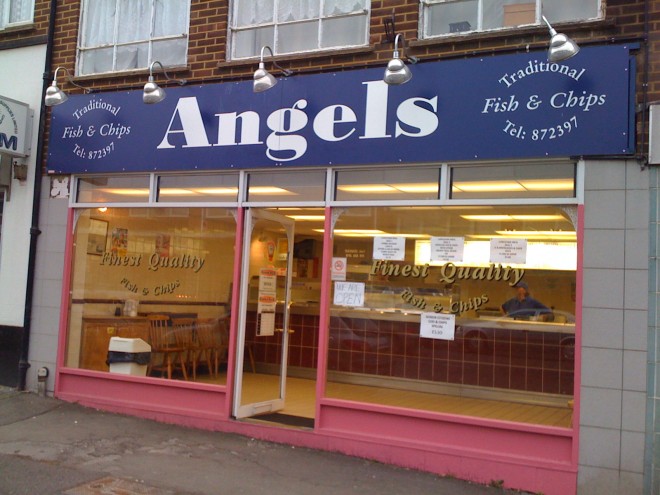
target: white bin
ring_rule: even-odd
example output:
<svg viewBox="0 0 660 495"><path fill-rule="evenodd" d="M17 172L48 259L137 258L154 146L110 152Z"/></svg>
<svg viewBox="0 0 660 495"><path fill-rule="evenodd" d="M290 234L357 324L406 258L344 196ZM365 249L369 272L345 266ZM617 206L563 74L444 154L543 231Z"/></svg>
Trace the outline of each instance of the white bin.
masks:
<svg viewBox="0 0 660 495"><path fill-rule="evenodd" d="M139 338L133 338L111 337L108 352L108 357L109 371L115 373L139 376L146 376L146 373L151 350L151 346L146 342Z"/></svg>

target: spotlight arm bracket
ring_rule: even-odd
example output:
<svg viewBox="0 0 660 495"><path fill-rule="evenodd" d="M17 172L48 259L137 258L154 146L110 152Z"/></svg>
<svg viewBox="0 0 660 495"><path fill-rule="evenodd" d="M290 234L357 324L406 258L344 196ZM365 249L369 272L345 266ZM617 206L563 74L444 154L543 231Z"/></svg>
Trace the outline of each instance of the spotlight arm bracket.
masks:
<svg viewBox="0 0 660 495"><path fill-rule="evenodd" d="M171 81L175 82L181 86L187 84L187 79L179 79L170 77L168 73L166 72L165 68L161 62L156 60L151 63L149 67L149 75L148 82L154 82L153 69L157 63L160 67L166 78L166 82Z"/></svg>
<svg viewBox="0 0 660 495"><path fill-rule="evenodd" d="M405 40L402 33L397 33L394 42L394 48L393 57L396 58L400 57L405 59L409 62L414 65L414 64L418 63L419 59L417 57L410 55L405 54ZM400 56L398 48L398 43L400 36L402 40L403 40L401 44L402 49Z"/></svg>
<svg viewBox="0 0 660 495"><path fill-rule="evenodd" d="M270 46L264 45L261 49L259 67L261 68L265 68L264 61L264 51L266 48L270 52L271 58L273 58L272 62L274 67L281 71L284 76L287 77L291 76L294 72L292 70L286 69L279 65L274 59L274 54Z"/></svg>
<svg viewBox="0 0 660 495"><path fill-rule="evenodd" d="M85 87L75 82L72 77L70 73L66 67L61 66L56 68L55 72L53 77L52 86L57 86L57 79L58 71L62 70L64 71L67 82L83 90L86 94L95 93L99 91L97 89Z"/></svg>
<svg viewBox="0 0 660 495"><path fill-rule="evenodd" d="M543 15L542 14L542 19L546 24L548 26L549 32L551 36L555 36L557 33L557 32L549 22L545 16Z"/></svg>

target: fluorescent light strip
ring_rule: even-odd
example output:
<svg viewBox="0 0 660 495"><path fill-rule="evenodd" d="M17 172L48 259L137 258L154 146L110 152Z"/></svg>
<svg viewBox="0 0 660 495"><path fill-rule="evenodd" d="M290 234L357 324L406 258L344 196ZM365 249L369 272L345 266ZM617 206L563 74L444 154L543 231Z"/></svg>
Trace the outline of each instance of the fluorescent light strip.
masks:
<svg viewBox="0 0 660 495"><path fill-rule="evenodd" d="M260 194L267 195L294 195L295 193L291 191L277 187L273 186L251 186L248 190L249 195L255 194L256 195Z"/></svg>
<svg viewBox="0 0 660 495"><path fill-rule="evenodd" d="M324 221L326 216L322 215L306 215L300 214L302 215L285 215L289 218L299 221Z"/></svg>
<svg viewBox="0 0 660 495"><path fill-rule="evenodd" d="M533 179L514 181L483 181L461 182L454 182L451 189L455 192L493 192L552 191L570 191L574 189L574 180L569 178L564 179Z"/></svg>
<svg viewBox="0 0 660 495"><path fill-rule="evenodd" d="M566 219L561 215L517 215L495 214L486 214L482 215L461 215L461 218L472 221L486 221L484 222L495 221L560 221Z"/></svg>
<svg viewBox="0 0 660 495"><path fill-rule="evenodd" d="M503 231L496 231L497 234L502 236L528 238L534 236L550 236L562 238L576 237L576 233L571 231L551 231L553 230L545 231L511 231L505 230Z"/></svg>
<svg viewBox="0 0 660 495"><path fill-rule="evenodd" d="M337 189L344 192L361 193L396 193L400 192L409 193L437 193L438 189L438 184L434 183L404 183L400 184L365 184L343 185L338 185Z"/></svg>
<svg viewBox="0 0 660 495"><path fill-rule="evenodd" d="M114 195L129 196L149 196L149 189L131 188L110 188L108 189L98 189L97 191L106 193Z"/></svg>

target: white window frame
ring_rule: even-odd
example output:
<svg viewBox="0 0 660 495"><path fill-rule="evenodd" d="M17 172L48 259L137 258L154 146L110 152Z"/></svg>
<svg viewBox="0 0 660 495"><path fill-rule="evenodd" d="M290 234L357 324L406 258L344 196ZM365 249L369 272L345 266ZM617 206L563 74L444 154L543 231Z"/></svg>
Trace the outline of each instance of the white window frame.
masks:
<svg viewBox="0 0 660 495"><path fill-rule="evenodd" d="M352 12L345 14L327 15L323 15L325 0L319 0L320 4L319 9L320 14L319 18L278 22L277 15L279 2L284 0L274 0L273 7L273 20L268 22L259 23L241 26L236 25L237 16L236 11L239 2L244 1L250 2L254 0L232 0L230 3L230 20L228 30L229 54L228 59L233 60L256 58L261 47L257 47L257 53L249 56L241 57L236 57L236 47L235 34L242 31L252 30L269 26L273 26L274 32L272 46L269 45L273 51L273 55L305 53L311 53L368 46L369 40L370 20L371 12L371 0L367 0L368 4L365 9L356 12ZM336 46L328 48L321 48L321 43L323 39L324 21L339 18L345 18L364 15L366 16L364 39L364 43L357 45L348 45ZM313 21L314 20L319 23L317 31L317 48L308 50L299 50L291 52L282 52L279 48L279 27L294 24Z"/></svg>
<svg viewBox="0 0 660 495"><path fill-rule="evenodd" d="M30 13L28 18L18 21L14 22L10 22L9 18L10 14L11 5L16 0L5 0L2 6L0 13L0 30L32 24L34 17L34 0L25 0L28 4Z"/></svg>
<svg viewBox="0 0 660 495"><path fill-rule="evenodd" d="M484 13L483 4L490 0L477 0L478 4L477 11L477 26L473 29L456 33L429 34L428 29L429 10L436 5L460 2L462 0L420 0L419 31L420 35L420 39L429 39L485 32L490 32L502 30L515 30L521 26L503 27L488 29L483 29L483 17ZM542 6L543 0L530 0L536 4L535 11L535 21L525 26L541 25L546 26L542 18ZM603 0L598 0L597 16L583 19L574 19L573 21L578 22L599 19L603 17Z"/></svg>
<svg viewBox="0 0 660 495"><path fill-rule="evenodd" d="M151 11L149 35L147 39L125 42L117 42L116 39L118 35L117 28L117 24L115 24L114 33L115 40L110 44L103 45L85 46L84 34L85 30L83 24L85 17L86 9L89 3L97 0L82 0L81 7L79 25L79 36L77 44L76 63L76 75L87 75L98 74L94 72L82 72L83 68L83 52L96 50L103 47L107 48L113 47L113 54L112 69L104 73L139 71L146 69L153 63L152 47L154 42L179 39L189 39L190 25L190 8L191 0L187 0L188 6L187 11L186 28L186 32L176 35L172 35L157 37L154 36L154 22L155 0L151 0ZM148 43L148 54L147 58L148 62L144 67L137 67L133 69L117 69L117 47L134 45ZM177 64L168 64L168 67L184 67L187 63L187 47L184 60ZM117 7L120 0L115 0Z"/></svg>

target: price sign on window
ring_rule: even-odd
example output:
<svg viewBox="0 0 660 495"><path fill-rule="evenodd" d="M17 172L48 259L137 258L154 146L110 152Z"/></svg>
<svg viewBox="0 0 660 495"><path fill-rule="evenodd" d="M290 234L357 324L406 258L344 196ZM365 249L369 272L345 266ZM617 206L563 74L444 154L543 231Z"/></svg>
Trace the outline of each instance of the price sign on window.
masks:
<svg viewBox="0 0 660 495"><path fill-rule="evenodd" d="M420 321L420 337L447 340L454 340L455 328L455 315L451 314L427 313L422 313Z"/></svg>

